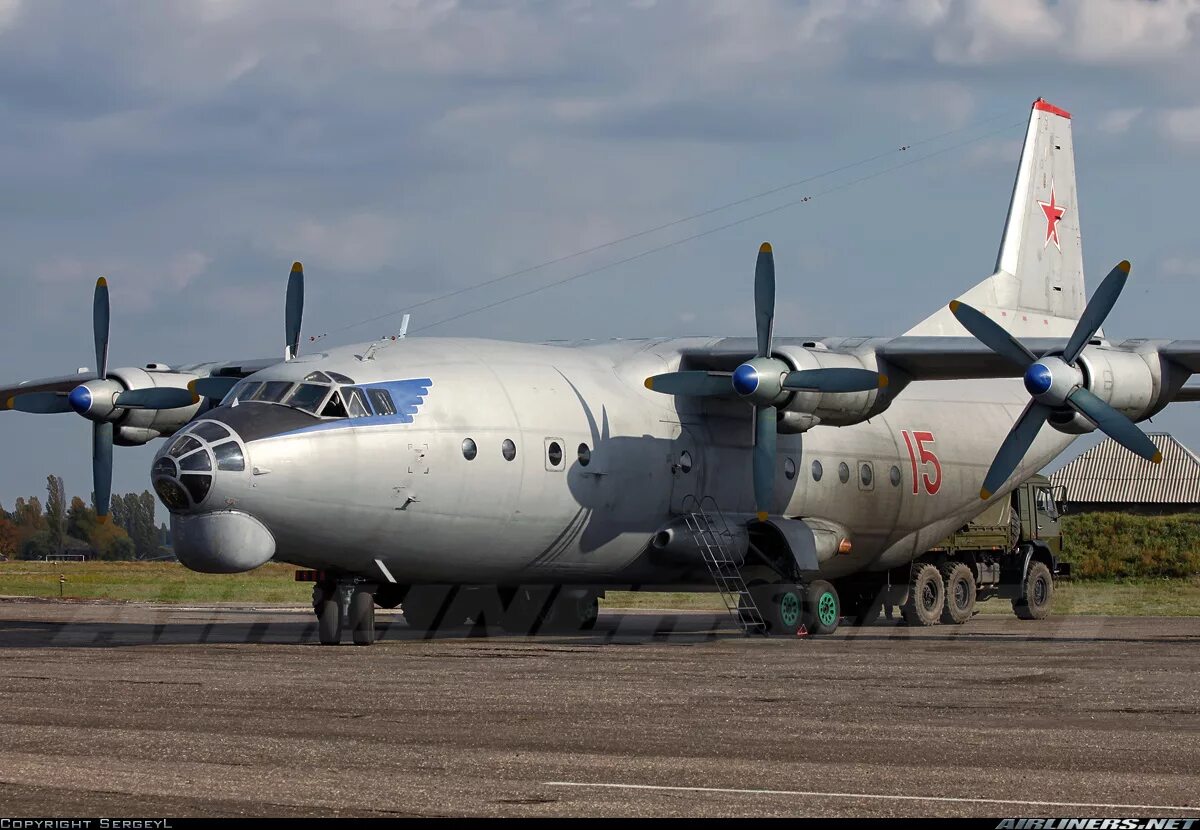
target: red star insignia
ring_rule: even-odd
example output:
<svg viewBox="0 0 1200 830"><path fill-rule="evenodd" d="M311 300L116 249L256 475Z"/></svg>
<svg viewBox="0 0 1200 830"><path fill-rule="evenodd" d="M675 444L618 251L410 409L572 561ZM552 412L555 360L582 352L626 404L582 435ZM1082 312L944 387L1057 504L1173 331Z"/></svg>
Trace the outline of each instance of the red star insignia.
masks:
<svg viewBox="0 0 1200 830"><path fill-rule="evenodd" d="M1044 247L1052 240L1057 248L1061 251L1057 225L1066 212L1066 207L1056 205L1054 185L1052 181L1050 202L1037 201L1043 212L1047 223Z"/></svg>

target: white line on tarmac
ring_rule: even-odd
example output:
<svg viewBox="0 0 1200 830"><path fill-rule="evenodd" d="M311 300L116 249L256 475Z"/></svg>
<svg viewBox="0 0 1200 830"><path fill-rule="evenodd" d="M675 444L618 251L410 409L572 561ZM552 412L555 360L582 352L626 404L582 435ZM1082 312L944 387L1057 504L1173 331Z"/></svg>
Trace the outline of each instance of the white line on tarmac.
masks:
<svg viewBox="0 0 1200 830"><path fill-rule="evenodd" d="M1199 806L1180 806L1162 805L1014 800L978 797L956 797L827 792L790 790L723 788L612 783L549 781L542 784L548 786L687 792L701 792L731 794L770 795L783 795L830 798L899 801L967 803L983 803L1021 806L1156 810L1188 812L1199 810Z"/></svg>

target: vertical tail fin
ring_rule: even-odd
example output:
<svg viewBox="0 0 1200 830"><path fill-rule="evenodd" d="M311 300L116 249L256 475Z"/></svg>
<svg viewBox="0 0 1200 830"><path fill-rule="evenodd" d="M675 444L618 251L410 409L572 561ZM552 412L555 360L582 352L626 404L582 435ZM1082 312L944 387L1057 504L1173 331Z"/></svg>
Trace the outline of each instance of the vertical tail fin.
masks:
<svg viewBox="0 0 1200 830"><path fill-rule="evenodd" d="M958 298L986 312L1015 334L1030 336L1068 336L1086 304L1070 113L1039 98L1033 105L994 274ZM907 333L914 335L962 335L966 333L944 306Z"/></svg>

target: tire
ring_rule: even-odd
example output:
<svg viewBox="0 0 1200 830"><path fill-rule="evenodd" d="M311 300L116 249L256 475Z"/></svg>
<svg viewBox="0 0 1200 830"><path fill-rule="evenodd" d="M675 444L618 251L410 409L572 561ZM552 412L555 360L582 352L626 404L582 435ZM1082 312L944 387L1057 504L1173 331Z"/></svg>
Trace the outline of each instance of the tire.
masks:
<svg viewBox="0 0 1200 830"><path fill-rule="evenodd" d="M598 596L590 591L582 594L577 591L560 591L554 602L552 613L542 623L539 630L543 632L564 633L576 633L592 630L598 618Z"/></svg>
<svg viewBox="0 0 1200 830"><path fill-rule="evenodd" d="M406 622L412 629L423 632L433 630L441 621L444 612L451 603L455 591L451 586L414 586L410 588L400 605Z"/></svg>
<svg viewBox="0 0 1200 830"><path fill-rule="evenodd" d="M375 640L375 618L374 614L375 602L373 592L357 587L352 593L348 607L347 619L352 635L352 639L355 645L371 645Z"/></svg>
<svg viewBox="0 0 1200 830"><path fill-rule="evenodd" d="M318 640L321 645L340 645L342 632L342 616L336 588L331 589L323 588L319 584L314 587L313 602L318 621Z"/></svg>
<svg viewBox="0 0 1200 830"><path fill-rule="evenodd" d="M944 586L941 572L934 565L927 563L915 563L911 571L909 592L907 600L901 607L902 614L907 624L913 626L930 626L939 622L945 600Z"/></svg>
<svg viewBox="0 0 1200 830"><path fill-rule="evenodd" d="M806 587L804 601L804 625L809 633L815 635L826 635L834 633L838 627L842 612L840 600L836 588L826 580L815 580Z"/></svg>
<svg viewBox="0 0 1200 830"><path fill-rule="evenodd" d="M804 623L804 591L796 584L782 583L750 587L750 591L757 607L767 626L767 633L776 636L795 636Z"/></svg>
<svg viewBox="0 0 1200 830"><path fill-rule="evenodd" d="M1047 565L1040 561L1032 561L1022 587L1022 594L1020 598L1012 600L1012 608L1017 617L1024 620L1041 620L1050 616L1054 590L1053 578Z"/></svg>
<svg viewBox="0 0 1200 830"><path fill-rule="evenodd" d="M942 566L945 599L940 621L945 624L964 624L974 615L977 598L977 585L970 567L963 563L948 563Z"/></svg>

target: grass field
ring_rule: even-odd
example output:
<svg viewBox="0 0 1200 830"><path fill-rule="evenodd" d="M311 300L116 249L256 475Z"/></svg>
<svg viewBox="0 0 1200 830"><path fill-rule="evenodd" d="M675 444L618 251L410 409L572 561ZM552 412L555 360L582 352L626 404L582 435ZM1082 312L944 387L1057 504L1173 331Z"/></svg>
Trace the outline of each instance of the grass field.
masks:
<svg viewBox="0 0 1200 830"><path fill-rule="evenodd" d="M173 563L101 562L73 563L14 562L0 563L0 596L58 597L60 575L66 575L62 596L72 598L175 603L306 604L311 596L311 584L294 582L292 566L271 564L247 573L231 575L198 574ZM1056 613L1155 616L1200 616L1200 577L1185 579L1110 582L1090 581L1059 584L1054 605ZM610 608L717 609L722 607L717 595L697 593L652 593L610 592L603 604ZM994 600L980 604L981 613L1011 613L1008 601Z"/></svg>

